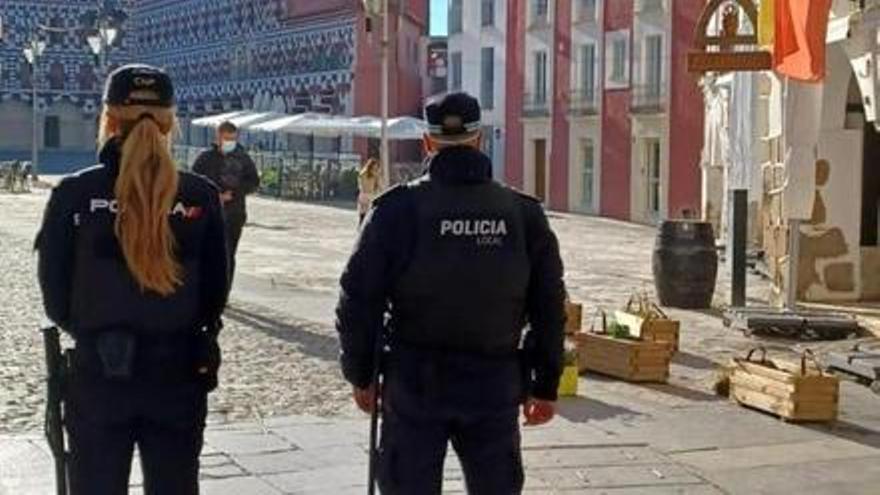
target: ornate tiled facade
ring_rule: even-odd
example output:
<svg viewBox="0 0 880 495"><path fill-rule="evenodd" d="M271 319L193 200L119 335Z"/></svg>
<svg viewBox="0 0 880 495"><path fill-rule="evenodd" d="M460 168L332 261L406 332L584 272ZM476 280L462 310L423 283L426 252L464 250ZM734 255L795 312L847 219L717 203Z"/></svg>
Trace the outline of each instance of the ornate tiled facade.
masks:
<svg viewBox="0 0 880 495"><path fill-rule="evenodd" d="M338 12L335 16L318 20L292 22L286 0L146 0L139 3L132 24L138 52L144 61L168 68L180 86L179 101L182 112L193 115L255 106L255 101L275 100L275 109L294 113L307 110L351 114L351 88L354 72L356 14L354 10ZM281 101L285 108L276 108Z"/></svg>
<svg viewBox="0 0 880 495"><path fill-rule="evenodd" d="M0 4L0 17L3 23L3 35L0 39L0 103L12 101L23 101L30 104L32 91L32 75L31 70L22 53L37 25L69 29L64 33L43 34L42 39L47 42L47 48L40 61L37 74L38 98L38 107L45 110L62 101L69 101L81 108L85 117L93 116L97 109L99 80L95 58L88 48L81 20L89 11L95 11L95 0L34 1L2 0ZM128 58L131 46L131 39L123 36L111 55L110 62L117 63ZM119 7L126 11L130 8L129 1L119 2Z"/></svg>
<svg viewBox="0 0 880 495"><path fill-rule="evenodd" d="M353 71L356 48L356 13L353 6L324 17L290 20L290 0L120 0L113 3L128 13L129 17L122 29L123 35L111 52L110 65L136 61L162 66L169 70L177 83L180 109L183 116L193 116L229 109L235 109L273 102L273 109L290 112L315 111L351 114ZM78 29L84 14L95 9L96 0L1 0L0 6L4 35L0 43L0 102L19 101L30 103L32 76L22 53L35 24ZM58 101L69 101L81 108L83 117L92 119L98 106L98 83L102 76L80 30L63 34L52 34L44 37L49 43L38 69L39 108L48 112Z"/></svg>

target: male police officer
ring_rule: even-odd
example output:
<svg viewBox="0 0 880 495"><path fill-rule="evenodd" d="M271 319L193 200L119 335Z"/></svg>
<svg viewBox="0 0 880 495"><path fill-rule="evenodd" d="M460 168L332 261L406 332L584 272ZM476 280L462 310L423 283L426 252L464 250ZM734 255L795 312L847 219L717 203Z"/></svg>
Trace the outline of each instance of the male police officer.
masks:
<svg viewBox="0 0 880 495"><path fill-rule="evenodd" d="M476 99L459 92L426 106L429 133L425 145L434 154L425 177L405 186L398 186L379 198L364 224L357 246L341 279L341 294L337 312L344 376L352 383L357 406L369 413L376 405L376 391L371 382L375 344L383 330L385 311L390 312L389 331L390 353L385 364L384 403L379 480L383 494L440 494L447 443L450 439L461 461L469 494L520 494L524 479L520 455L519 408L522 404L527 425L539 425L552 420L562 361L564 314L563 270L557 242L539 202L491 181L492 162L480 151L480 108ZM531 326L520 351L523 327Z"/></svg>

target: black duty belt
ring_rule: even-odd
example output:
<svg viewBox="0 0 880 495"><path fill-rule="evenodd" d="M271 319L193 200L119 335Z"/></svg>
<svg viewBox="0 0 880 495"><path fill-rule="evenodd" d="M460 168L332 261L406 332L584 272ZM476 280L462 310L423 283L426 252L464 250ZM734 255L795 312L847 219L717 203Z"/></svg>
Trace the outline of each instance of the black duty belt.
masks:
<svg viewBox="0 0 880 495"><path fill-rule="evenodd" d="M71 371L74 376L103 379L122 382L173 382L195 377L195 358L202 337L194 331L190 331L148 335L143 332L121 331L108 330L77 337L71 360Z"/></svg>

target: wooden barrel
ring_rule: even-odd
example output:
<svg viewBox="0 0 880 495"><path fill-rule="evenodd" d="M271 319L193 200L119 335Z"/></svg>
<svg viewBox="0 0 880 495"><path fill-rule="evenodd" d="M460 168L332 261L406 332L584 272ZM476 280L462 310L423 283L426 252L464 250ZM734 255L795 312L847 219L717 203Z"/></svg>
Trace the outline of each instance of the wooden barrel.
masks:
<svg viewBox="0 0 880 495"><path fill-rule="evenodd" d="M718 268L718 257L715 247L714 233L711 223L679 220L663 222L660 226L653 255L653 271L657 296L662 306L690 309L710 309L714 293Z"/></svg>

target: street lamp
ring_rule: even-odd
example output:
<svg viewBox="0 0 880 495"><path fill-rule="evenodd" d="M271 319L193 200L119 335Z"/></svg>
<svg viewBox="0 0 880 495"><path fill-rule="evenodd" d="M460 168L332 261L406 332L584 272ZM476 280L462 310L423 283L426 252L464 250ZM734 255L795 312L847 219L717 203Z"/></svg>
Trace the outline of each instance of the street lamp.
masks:
<svg viewBox="0 0 880 495"><path fill-rule="evenodd" d="M107 60L107 55L109 51L109 47L112 46L118 36L119 32L118 28L114 27L106 20L100 21L97 29L91 34L87 36L87 42L93 54L98 58L100 67L105 68Z"/></svg>
<svg viewBox="0 0 880 495"><path fill-rule="evenodd" d="M389 0L362 0L366 12L369 17L382 17L383 30L380 44L381 48L381 124L380 147L380 159L384 183L390 187L390 162L387 124L389 116L389 50L390 40L389 29L390 23Z"/></svg>
<svg viewBox="0 0 880 495"><path fill-rule="evenodd" d="M46 42L39 39L37 35L33 35L30 41L23 50L24 56L31 67L32 105L32 146L31 175L36 179L38 176L38 113L37 100L39 59L43 54L47 46Z"/></svg>

